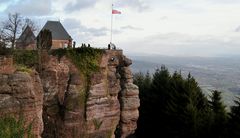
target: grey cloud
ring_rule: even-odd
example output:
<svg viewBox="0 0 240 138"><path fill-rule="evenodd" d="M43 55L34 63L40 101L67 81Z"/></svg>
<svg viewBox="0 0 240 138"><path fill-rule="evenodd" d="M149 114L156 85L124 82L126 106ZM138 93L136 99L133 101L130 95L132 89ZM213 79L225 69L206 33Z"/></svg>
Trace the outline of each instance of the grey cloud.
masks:
<svg viewBox="0 0 240 138"><path fill-rule="evenodd" d="M13 13L16 12L20 13L24 15L35 16L41 16L50 14L52 10L51 7L52 4L50 0L40 0L42 1L33 0L35 1L31 0L21 0L16 3L9 5L9 6L5 11L5 12L9 12Z"/></svg>
<svg viewBox="0 0 240 138"><path fill-rule="evenodd" d="M159 43L171 45L186 46L188 45L193 47L196 46L201 45L205 46L207 45L209 46L218 44L220 46L224 45L222 44L231 43L229 42L225 42L225 40L223 38L219 37L217 37L209 35L198 35L196 36L184 34L178 33L169 33L165 34L160 34L156 35L146 38L147 39L149 43Z"/></svg>
<svg viewBox="0 0 240 138"><path fill-rule="evenodd" d="M135 53L154 54L168 55L177 56L207 56L205 57L217 56L235 54L237 54L240 49L239 44L240 46L240 42L237 38L229 37L229 38L213 36L206 35L198 36L194 36L185 34L175 33L170 33L166 34L160 34L152 36L146 37L141 40L123 43L121 46L125 46L126 50L137 52ZM136 46L137 44L137 47L133 47Z"/></svg>
<svg viewBox="0 0 240 138"><path fill-rule="evenodd" d="M123 7L129 7L134 8L141 12L149 8L149 7L146 2L144 2L140 0L121 0L117 2L116 1L116 6Z"/></svg>
<svg viewBox="0 0 240 138"><path fill-rule="evenodd" d="M69 12L73 12L78 10L82 10L82 9L91 7L95 5L97 1L98 0L80 0L76 2L72 2L68 3L64 9L65 9L65 11Z"/></svg>
<svg viewBox="0 0 240 138"><path fill-rule="evenodd" d="M87 28L87 32L88 32L94 36L103 36L107 35L107 33L108 29L104 27L98 29L96 28Z"/></svg>
<svg viewBox="0 0 240 138"><path fill-rule="evenodd" d="M240 32L240 26L239 26L233 31L237 32Z"/></svg>
<svg viewBox="0 0 240 138"><path fill-rule="evenodd" d="M129 29L130 30L138 30L136 31L145 30L142 28L134 27L130 25L126 25L128 26L122 26L121 29L125 30Z"/></svg>
<svg viewBox="0 0 240 138"><path fill-rule="evenodd" d="M71 19L67 18L69 19L65 19L63 22L64 27L68 29L68 30L77 29L81 27L81 22L75 19Z"/></svg>
<svg viewBox="0 0 240 138"><path fill-rule="evenodd" d="M63 22L64 27L71 33L69 34L73 34L77 39L77 37L81 37L82 40L86 40L90 39L94 37L105 36L109 30L108 29L104 27L100 28L91 28L90 26L90 28L81 24L81 21L79 21L75 19L65 19Z"/></svg>

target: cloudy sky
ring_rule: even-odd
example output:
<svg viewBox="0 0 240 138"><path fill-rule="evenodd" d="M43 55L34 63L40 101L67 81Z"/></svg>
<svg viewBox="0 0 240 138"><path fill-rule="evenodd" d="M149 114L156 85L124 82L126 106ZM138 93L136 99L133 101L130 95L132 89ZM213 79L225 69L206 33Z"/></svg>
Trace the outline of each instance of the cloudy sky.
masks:
<svg viewBox="0 0 240 138"><path fill-rule="evenodd" d="M119 48L123 49L126 54L154 54L176 56L219 56L240 55L240 0L113 0L114 4L114 8L121 11L122 15L114 15L113 34L113 42ZM47 20L60 20L77 44L85 43L89 43L96 47L106 47L110 40L111 8L112 0L26 0L0 0L0 20L4 20L9 12L11 13L18 12L24 17L28 17L36 21L41 28Z"/></svg>

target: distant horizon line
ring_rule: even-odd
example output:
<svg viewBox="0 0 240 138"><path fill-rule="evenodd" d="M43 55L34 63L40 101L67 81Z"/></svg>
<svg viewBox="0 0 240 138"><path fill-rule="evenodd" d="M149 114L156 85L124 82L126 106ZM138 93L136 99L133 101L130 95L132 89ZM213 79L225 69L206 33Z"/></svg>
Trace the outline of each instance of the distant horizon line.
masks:
<svg viewBox="0 0 240 138"><path fill-rule="evenodd" d="M188 58L190 57L195 58L240 58L240 54L230 54L214 55L210 56L202 55L204 56L199 55L193 56L195 55L169 55L165 54L149 53L141 53L135 52L137 53L129 52L123 52L127 55L131 57L147 57L145 56L154 57L173 57Z"/></svg>

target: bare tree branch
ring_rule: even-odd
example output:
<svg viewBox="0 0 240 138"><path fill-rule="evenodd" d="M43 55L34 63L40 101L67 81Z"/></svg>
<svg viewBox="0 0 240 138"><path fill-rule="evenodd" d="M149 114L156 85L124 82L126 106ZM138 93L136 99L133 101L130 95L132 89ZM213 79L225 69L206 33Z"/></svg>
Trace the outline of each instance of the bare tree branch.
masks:
<svg viewBox="0 0 240 138"><path fill-rule="evenodd" d="M9 19L2 23L3 25L3 33L8 41L9 40L10 40L12 49L14 48L17 35L20 33L20 29L22 22L22 18L19 13L10 14L9 12L8 18Z"/></svg>
<svg viewBox="0 0 240 138"><path fill-rule="evenodd" d="M39 31L38 30L39 28L36 23L32 20L28 18L25 18L24 21L22 29L23 32L27 26L29 26L33 32Z"/></svg>
<svg viewBox="0 0 240 138"><path fill-rule="evenodd" d="M24 19L19 13L15 13L13 14L9 13L8 15L8 19L6 21L2 22L2 32L1 34L2 38L6 38L4 40L9 44L11 44L12 50L15 46L15 44L18 36L24 31L27 26L29 26L33 32L37 31L38 29L38 28L35 22L34 23L31 19L27 18Z"/></svg>

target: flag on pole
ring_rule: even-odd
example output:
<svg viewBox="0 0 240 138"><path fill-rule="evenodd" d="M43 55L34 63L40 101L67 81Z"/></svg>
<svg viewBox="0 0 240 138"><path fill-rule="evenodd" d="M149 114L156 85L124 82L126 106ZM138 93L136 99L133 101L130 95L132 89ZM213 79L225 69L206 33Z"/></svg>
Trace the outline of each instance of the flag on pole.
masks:
<svg viewBox="0 0 240 138"><path fill-rule="evenodd" d="M112 10L112 14L121 14L121 11L120 11L113 9Z"/></svg>
<svg viewBox="0 0 240 138"><path fill-rule="evenodd" d="M111 21L111 32L110 43L111 46L112 42L112 36L113 32L112 34L113 26L113 14L121 14L121 11L120 11L113 9L113 5L112 3L112 8ZM114 45L114 47L115 47L115 46Z"/></svg>

